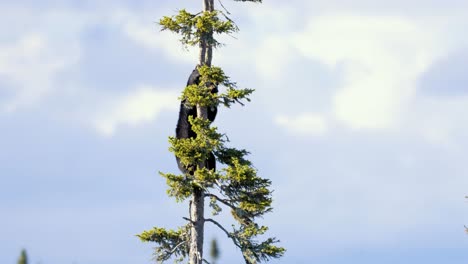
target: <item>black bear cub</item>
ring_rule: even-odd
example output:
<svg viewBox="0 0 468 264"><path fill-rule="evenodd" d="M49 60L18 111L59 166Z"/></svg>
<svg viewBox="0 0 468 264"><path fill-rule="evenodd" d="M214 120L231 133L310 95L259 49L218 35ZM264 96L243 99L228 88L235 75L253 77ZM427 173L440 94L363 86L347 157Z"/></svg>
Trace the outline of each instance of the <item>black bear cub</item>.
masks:
<svg viewBox="0 0 468 264"><path fill-rule="evenodd" d="M191 125L188 120L191 115L194 119L197 115L196 106L188 106L185 99L181 101L179 115L177 124L176 129L176 139L189 138L194 138L198 135L191 129ZM196 67L192 72L187 82L187 86L195 84L198 85L200 82L200 74ZM187 167L183 165L178 157L176 157L177 164L182 173L187 174L193 175L194 169L193 165ZM211 152L209 158L205 162L205 167L208 169L216 169L216 162L214 154ZM217 111L217 107L210 107L207 109L208 118L212 123L216 117ZM217 86L215 86L211 91L213 94L218 92Z"/></svg>

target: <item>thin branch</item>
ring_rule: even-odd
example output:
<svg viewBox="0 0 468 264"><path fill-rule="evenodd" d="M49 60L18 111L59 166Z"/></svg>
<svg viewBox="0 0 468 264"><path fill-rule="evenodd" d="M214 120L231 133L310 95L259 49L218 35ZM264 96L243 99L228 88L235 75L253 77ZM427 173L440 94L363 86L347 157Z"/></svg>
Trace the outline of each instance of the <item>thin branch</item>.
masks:
<svg viewBox="0 0 468 264"><path fill-rule="evenodd" d="M226 15L224 12L220 11L219 12L224 16L226 20L230 21L235 26L235 30L239 31L239 27L237 25L228 15L232 14L227 10L226 9L222 4L220 1L221 0L218 0L223 8L224 8L227 13ZM234 35L227 33L229 36L237 40L238 38L237 39Z"/></svg>
<svg viewBox="0 0 468 264"><path fill-rule="evenodd" d="M169 252L167 253L171 255L177 250L178 246L179 247L185 243L187 242L185 241L180 242L178 245L177 245Z"/></svg>
<svg viewBox="0 0 468 264"><path fill-rule="evenodd" d="M231 14L222 3L221 0L218 0L218 1L221 6L226 12L228 15L232 15Z"/></svg>
<svg viewBox="0 0 468 264"><path fill-rule="evenodd" d="M237 209L237 208L228 202L228 201L221 198L213 194L209 193L208 193L206 194L205 195L205 196L212 197L216 199L218 201L229 207L234 210Z"/></svg>
<svg viewBox="0 0 468 264"><path fill-rule="evenodd" d="M192 202L190 199L189 204L189 212L190 220L189 218L190 222L192 222L191 217L192 206Z"/></svg>
<svg viewBox="0 0 468 264"><path fill-rule="evenodd" d="M244 103L243 103L238 99L237 98L234 100L242 106L244 106Z"/></svg>
<svg viewBox="0 0 468 264"><path fill-rule="evenodd" d="M234 236L233 236L220 224L216 221L210 218L205 219L205 222L210 222L214 224L224 232L228 237L232 239L234 244L239 248L242 250L242 247L239 245Z"/></svg>
<svg viewBox="0 0 468 264"><path fill-rule="evenodd" d="M183 219L189 222L193 225L195 224L195 221L193 221L190 219L186 217L182 217Z"/></svg>

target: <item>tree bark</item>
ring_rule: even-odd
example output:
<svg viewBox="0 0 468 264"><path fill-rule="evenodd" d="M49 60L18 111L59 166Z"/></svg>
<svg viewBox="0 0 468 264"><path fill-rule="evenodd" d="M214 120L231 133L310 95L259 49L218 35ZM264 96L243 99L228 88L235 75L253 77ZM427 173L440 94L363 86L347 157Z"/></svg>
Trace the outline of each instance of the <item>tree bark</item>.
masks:
<svg viewBox="0 0 468 264"><path fill-rule="evenodd" d="M189 252L189 264L202 264L203 260L204 223L205 222L204 215L204 190L198 187L194 187L192 198L190 202L191 238ZM202 37L200 44L199 65L204 65L211 66L212 56L212 47L208 44L207 37L211 37L213 33L211 32L206 36ZM203 11L214 11L214 0L203 0ZM197 105L197 118L207 119L207 108ZM200 169L204 167L204 162L199 165Z"/></svg>
<svg viewBox="0 0 468 264"><path fill-rule="evenodd" d="M202 264L203 256L204 225L204 192L201 188L195 187L193 193L191 204L191 208L190 217L192 226L191 229L191 238L189 252L189 264Z"/></svg>
<svg viewBox="0 0 468 264"><path fill-rule="evenodd" d="M213 56L213 49L212 45L205 43L206 47L205 63L206 65L211 67L212 58ZM204 9L207 11L214 11L214 0L205 0L205 2L208 2ZM213 32L209 32L208 34L208 38L211 39L213 39Z"/></svg>

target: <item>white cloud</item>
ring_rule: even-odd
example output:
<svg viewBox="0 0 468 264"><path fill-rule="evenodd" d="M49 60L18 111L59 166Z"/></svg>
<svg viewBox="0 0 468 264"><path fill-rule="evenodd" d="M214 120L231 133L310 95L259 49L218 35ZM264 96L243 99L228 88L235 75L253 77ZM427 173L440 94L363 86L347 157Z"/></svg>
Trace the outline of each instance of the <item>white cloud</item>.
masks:
<svg viewBox="0 0 468 264"><path fill-rule="evenodd" d="M181 45L176 34L172 34L168 32L161 32L158 25L154 23L149 24L138 20L137 16L128 15L123 24L123 31L126 36L133 41L149 51L154 52L159 52L164 51L164 55L171 59L175 59L182 62L192 62L197 60L198 49L192 48L185 50Z"/></svg>
<svg viewBox="0 0 468 264"><path fill-rule="evenodd" d="M127 94L116 98L115 98L103 103L101 108L97 110L95 117L92 122L97 131L104 136L112 136L118 127L123 125L130 126L135 126L153 121L163 110L176 110L179 104L177 99L179 94L171 91L162 91L149 86L142 86Z"/></svg>
<svg viewBox="0 0 468 264"><path fill-rule="evenodd" d="M282 65L286 65L289 61L290 57L290 45L289 41L281 36L269 36L265 37L261 44L257 47L255 63L256 69L263 78L267 80L274 81L283 78L282 73L283 69Z"/></svg>
<svg viewBox="0 0 468 264"><path fill-rule="evenodd" d="M0 74L6 83L0 89L6 90L7 97L2 99L2 105L0 105L0 112L11 112L35 106L55 91L66 88L55 83L64 69L69 69L79 61L82 55L79 41L80 33L85 27L90 19L88 15L66 10L48 10L41 12L25 7L1 9L1 15L5 22L0 25L0 29L8 37L0 39Z"/></svg>
<svg viewBox="0 0 468 264"><path fill-rule="evenodd" d="M420 76L439 56L440 37L435 30L428 26L423 27L408 19L391 17L333 16L322 16L311 20L304 32L296 34L293 40L295 46L301 51L304 56L317 60L331 67L341 66L344 70L344 80L342 85L335 94L333 98L333 111L336 118L353 129L387 129L397 127L401 113L408 107L408 103L417 89L416 82Z"/></svg>
<svg viewBox="0 0 468 264"><path fill-rule="evenodd" d="M268 80L281 74L281 67L277 66L282 63L287 63L290 42L281 34L267 35L264 33L273 31L279 34L279 31L286 33L290 31L289 23L293 14L292 10L284 8L280 10L275 6L255 5L246 6L233 3L231 7L229 3L225 3L228 8L233 13L243 14L247 15L244 19L249 20L248 24L254 24L255 28L243 29L239 32L229 36L225 35L219 35L215 36L220 42L228 45L214 51L213 63L217 65L234 65L253 64L259 73ZM122 25L122 30L127 37L145 49L151 52L161 53L169 59L184 63L192 63L198 61L198 53L199 51L197 47L189 47L187 51L181 44L179 40L180 36L174 33L167 31L161 31L158 24L154 23L154 19L150 22L139 14L134 14L126 12L120 12L114 16L117 22ZM167 9L168 14L174 13L169 9ZM272 17L276 18L273 20L266 19ZM152 14L152 17L160 17Z"/></svg>
<svg viewBox="0 0 468 264"><path fill-rule="evenodd" d="M12 92L13 96L7 100L0 110L8 112L13 112L20 108L30 106L39 101L50 92L54 88L53 84L54 80L62 70L77 62L79 58L79 52L73 44L69 45L68 54L64 54L49 41L47 36L39 33L30 33L22 36L13 43L9 44L0 44L0 74L7 80L11 87L4 87Z"/></svg>
<svg viewBox="0 0 468 264"><path fill-rule="evenodd" d="M88 30L93 33L93 29L104 27L110 31L116 28L123 34L149 51L165 51L166 55L188 61L190 56L178 44L175 35L169 34L162 35L155 24L153 14L144 13L144 16L118 8L105 12L99 9L86 14L79 10L65 9L49 9L39 14L33 8L23 7L16 7L9 10L0 12L10 24L15 25L15 30L10 30L4 23L0 27L8 34L8 38L0 39L0 75L3 80L0 92L6 97L0 98L0 112L13 112L39 106L48 99L61 96L63 102L74 101L64 112L52 114L60 119L66 120L73 119L92 125L100 134L110 136L122 125L135 126L155 119L161 111L177 109L179 103L175 92L157 90L149 86L141 86L124 95L115 92L90 90L91 87L83 87L80 79L76 79L82 71L79 62L86 55L83 51L84 38L90 36L82 33ZM71 75L64 75L64 73L71 70ZM130 85L129 90L136 86ZM89 109L95 111L90 114Z"/></svg>
<svg viewBox="0 0 468 264"><path fill-rule="evenodd" d="M414 101L411 110L404 116L404 126L410 128L413 134L431 144L436 146L448 148L463 148L464 140L468 131L468 117L467 112L468 100L468 96L451 97L441 98L433 97L421 97Z"/></svg>
<svg viewBox="0 0 468 264"><path fill-rule="evenodd" d="M303 135L322 135L326 133L328 128L327 129L327 124L325 118L321 115L313 113L302 113L297 116L293 117L289 117L285 115L280 115L276 117L275 122L278 125L293 133Z"/></svg>
<svg viewBox="0 0 468 264"><path fill-rule="evenodd" d="M411 105L417 98L417 80L435 61L448 52L450 48L444 39L444 33L451 24L438 25L439 21L424 21L420 18L412 18L384 16L335 15L313 16L307 19L305 29L291 33L289 29L293 25L299 25L302 18L288 9L288 16L279 15L276 9L262 6L257 9L248 9L247 16L257 25L251 30L244 29L235 41L231 37L220 39L229 45L214 56L216 64L223 66L253 64L252 68L256 69L262 83L271 86L288 78L303 78L305 84L309 80L300 76L285 76L284 71L287 67L293 69L302 65L293 65L294 56L301 56L320 62L343 75L336 75L336 79L342 79L338 88L330 97L321 98L322 106L318 109L305 109L299 112L315 111L324 112L332 120L326 120L321 116L313 114L300 114L296 117L279 116L274 120L278 125L287 126L290 133L322 135L329 129L328 123L335 119L352 129L369 130L410 129L405 119L409 111L418 111ZM154 22L154 15L141 17L125 11L119 11L110 16L128 38L150 52L158 52L177 62L190 63L196 62L197 50L192 48L188 53L181 47L176 35L169 32L161 32ZM449 134L446 129L439 128L439 133L434 130L426 131L423 136L439 142ZM308 85L297 87L293 96L312 96ZM257 16L261 12L260 17L275 17L273 27ZM109 125L107 130L112 131L118 125ZM415 125L411 129L421 132Z"/></svg>

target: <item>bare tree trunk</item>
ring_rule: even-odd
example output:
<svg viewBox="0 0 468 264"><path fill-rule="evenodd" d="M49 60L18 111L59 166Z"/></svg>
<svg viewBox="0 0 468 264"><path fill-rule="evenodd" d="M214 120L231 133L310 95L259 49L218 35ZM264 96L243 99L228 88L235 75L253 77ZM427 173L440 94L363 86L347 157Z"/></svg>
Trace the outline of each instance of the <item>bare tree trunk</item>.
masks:
<svg viewBox="0 0 468 264"><path fill-rule="evenodd" d="M204 65L205 63L205 59L207 51L206 45L206 41L205 38L202 38L200 42L200 46L199 59L199 65Z"/></svg>
<svg viewBox="0 0 468 264"><path fill-rule="evenodd" d="M195 186L192 198L190 202L191 238L189 252L189 264L202 264L203 260L204 220L204 190ZM207 36L203 36L200 43L199 65L206 65L211 66L212 54L212 47L208 44L207 37L212 37L212 32ZM207 108L197 105L197 118L207 119ZM214 11L214 0L203 0L203 7L204 11ZM199 165L200 169L204 167L204 162Z"/></svg>
<svg viewBox="0 0 468 264"><path fill-rule="evenodd" d="M212 60L213 56L213 49L212 45L206 44L206 52L205 63L206 65L211 67ZM205 10L210 11L214 11L214 0L205 0L205 2L208 2ZM211 39L213 38L213 32L209 32L208 34L208 38Z"/></svg>
<svg viewBox="0 0 468 264"><path fill-rule="evenodd" d="M204 192L201 188L195 187L194 190L191 202L191 208L190 217L192 222L191 233L191 238L189 252L189 264L202 264L203 254L204 225Z"/></svg>
<svg viewBox="0 0 468 264"><path fill-rule="evenodd" d="M207 38L212 39L213 35L213 32L211 32L201 38L199 46L200 51L199 56L199 63L200 65L204 65L211 66L211 64L213 56L213 49L212 45L209 44ZM203 0L203 10L206 11L214 11L214 0Z"/></svg>

